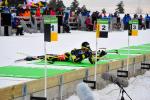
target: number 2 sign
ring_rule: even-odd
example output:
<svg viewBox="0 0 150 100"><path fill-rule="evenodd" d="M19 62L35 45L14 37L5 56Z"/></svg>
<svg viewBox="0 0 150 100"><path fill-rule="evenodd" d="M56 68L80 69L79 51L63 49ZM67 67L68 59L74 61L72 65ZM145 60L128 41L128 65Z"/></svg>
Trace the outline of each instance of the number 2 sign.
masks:
<svg viewBox="0 0 150 100"><path fill-rule="evenodd" d="M100 31L103 32L101 31L108 32L108 24L100 24Z"/></svg>
<svg viewBox="0 0 150 100"><path fill-rule="evenodd" d="M108 28L109 30L108 25L108 19L98 19L97 22L97 24L100 26L96 28L99 28L97 30L99 31L99 35L98 36L102 38L107 38L108 36Z"/></svg>

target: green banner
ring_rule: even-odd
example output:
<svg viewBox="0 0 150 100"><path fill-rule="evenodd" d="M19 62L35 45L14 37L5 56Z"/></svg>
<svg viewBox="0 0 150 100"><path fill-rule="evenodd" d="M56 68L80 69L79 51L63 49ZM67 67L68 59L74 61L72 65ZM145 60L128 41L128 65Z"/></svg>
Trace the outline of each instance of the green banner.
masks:
<svg viewBox="0 0 150 100"><path fill-rule="evenodd" d="M130 23L128 24L138 24L138 20L132 20L128 22Z"/></svg>
<svg viewBox="0 0 150 100"><path fill-rule="evenodd" d="M97 19L97 23L100 24L108 24L108 19Z"/></svg>
<svg viewBox="0 0 150 100"><path fill-rule="evenodd" d="M44 15L44 24L57 24L58 22L58 20L56 16Z"/></svg>

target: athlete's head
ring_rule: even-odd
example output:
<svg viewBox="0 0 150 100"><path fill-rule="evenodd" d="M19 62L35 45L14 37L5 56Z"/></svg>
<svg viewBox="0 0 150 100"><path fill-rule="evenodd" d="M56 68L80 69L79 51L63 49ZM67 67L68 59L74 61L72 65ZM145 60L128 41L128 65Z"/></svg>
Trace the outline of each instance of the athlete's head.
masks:
<svg viewBox="0 0 150 100"><path fill-rule="evenodd" d="M90 44L88 42L84 42L81 44L81 48L90 49Z"/></svg>

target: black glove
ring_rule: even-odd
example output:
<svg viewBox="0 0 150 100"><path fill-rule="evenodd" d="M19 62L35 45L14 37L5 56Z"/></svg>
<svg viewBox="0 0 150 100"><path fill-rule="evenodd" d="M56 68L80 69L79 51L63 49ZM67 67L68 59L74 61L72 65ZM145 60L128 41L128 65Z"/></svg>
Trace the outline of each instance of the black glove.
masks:
<svg viewBox="0 0 150 100"><path fill-rule="evenodd" d="M106 55L108 53L102 50L99 55L101 57Z"/></svg>

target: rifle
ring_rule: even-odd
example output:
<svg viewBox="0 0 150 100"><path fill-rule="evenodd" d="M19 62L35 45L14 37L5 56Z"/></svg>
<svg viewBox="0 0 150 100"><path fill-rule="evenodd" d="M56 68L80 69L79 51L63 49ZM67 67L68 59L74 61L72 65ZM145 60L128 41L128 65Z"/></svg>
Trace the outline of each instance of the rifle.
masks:
<svg viewBox="0 0 150 100"><path fill-rule="evenodd" d="M61 55L55 54L46 54L46 58L48 63L52 64L56 61L68 61L69 60L69 56L71 56L67 53ZM28 56L22 59L15 60L15 62L26 61L40 60L44 60L45 59L45 55L40 55L42 56ZM114 53L118 54L118 50L116 50L113 52L106 52L106 49L104 50L99 49L97 52L97 61L99 61L101 57L102 57L108 54L109 53ZM95 57L96 53L95 50L94 52L93 50L92 53Z"/></svg>

